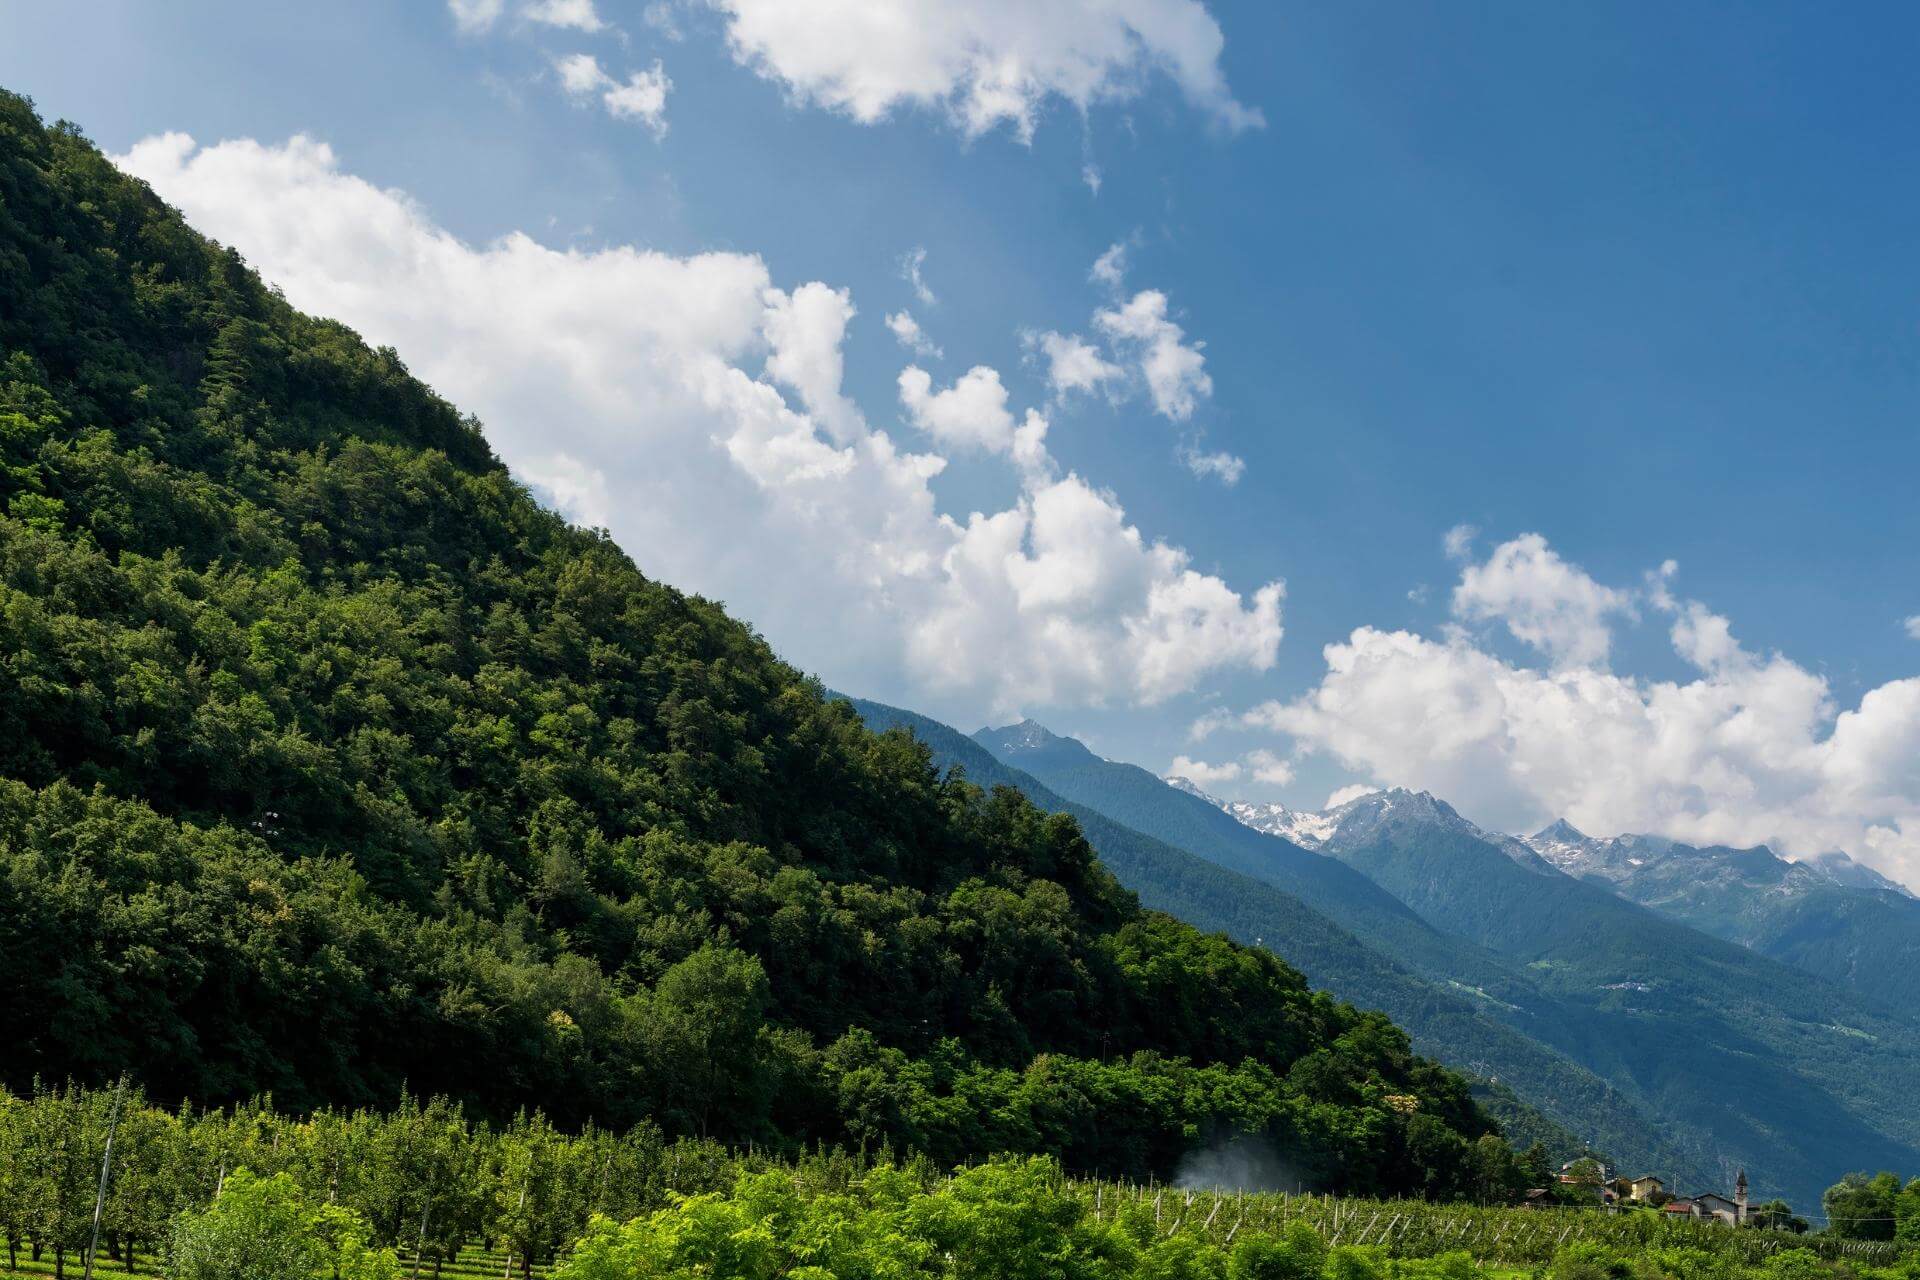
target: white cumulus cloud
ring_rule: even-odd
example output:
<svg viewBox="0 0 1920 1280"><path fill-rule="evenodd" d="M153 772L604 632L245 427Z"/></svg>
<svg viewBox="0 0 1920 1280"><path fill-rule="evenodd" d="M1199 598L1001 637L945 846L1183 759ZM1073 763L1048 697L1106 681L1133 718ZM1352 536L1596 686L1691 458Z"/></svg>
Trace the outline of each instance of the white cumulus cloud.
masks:
<svg viewBox="0 0 1920 1280"><path fill-rule="evenodd" d="M1606 660L1611 640L1610 616L1632 610L1632 594L1604 587L1580 569L1563 561L1538 533L1526 533L1498 547L1484 564L1468 565L1452 597L1454 614L1468 621L1500 621L1518 639L1545 654L1557 664L1589 665Z"/></svg>
<svg viewBox="0 0 1920 1280"><path fill-rule="evenodd" d="M942 110L970 138L1007 124L1022 139L1031 138L1045 102L1055 97L1079 109L1135 97L1156 74L1170 77L1188 100L1219 124L1233 131L1262 125L1260 113L1233 98L1220 65L1225 35L1199 0L812 0L707 0L725 16L728 43L736 60L786 87L795 99L842 113L861 123L876 123L903 106Z"/></svg>
<svg viewBox="0 0 1920 1280"><path fill-rule="evenodd" d="M458 29L463 33L475 34L487 31L498 21L504 10L506 0L447 0L448 9Z"/></svg>
<svg viewBox="0 0 1920 1280"><path fill-rule="evenodd" d="M1124 378L1126 370L1104 358L1099 348L1078 335L1064 335L1050 330L1024 334L1024 341L1029 350L1045 358L1047 383L1056 396L1072 392L1091 391Z"/></svg>
<svg viewBox="0 0 1920 1280"><path fill-rule="evenodd" d="M587 33L603 31L606 25L599 16L593 0L536 0L523 10L527 19L540 24Z"/></svg>
<svg viewBox="0 0 1920 1280"><path fill-rule="evenodd" d="M625 81L618 80L604 70L594 56L582 52L554 59L554 65L562 87L569 97L581 102L597 98L611 116L642 123L659 138L667 132L666 103L673 86L659 59L648 69L630 74Z"/></svg>
<svg viewBox="0 0 1920 1280"><path fill-rule="evenodd" d="M1098 311L1093 319L1097 328L1134 355L1157 412L1174 421L1184 421L1191 417L1199 400L1211 396L1212 383L1198 342L1187 343L1182 327L1168 318L1168 297L1159 290L1142 290L1121 307Z"/></svg>
<svg viewBox="0 0 1920 1280"><path fill-rule="evenodd" d="M1088 272L1090 281L1117 292L1123 285L1128 266L1128 246L1125 241L1112 243L1096 260Z"/></svg>
<svg viewBox="0 0 1920 1280"><path fill-rule="evenodd" d="M1902 624L1903 630L1911 639L1920 640L1920 613L1907 617Z"/></svg>
<svg viewBox="0 0 1920 1280"><path fill-rule="evenodd" d="M1018 422L1010 408L1008 392L995 368L976 365L945 390L933 391L931 376L917 366L908 366L898 377L899 397L915 426L939 443L952 448L981 450L992 453L1013 453L1019 445L1028 456L1037 460L1046 429L1045 421L1030 409L1025 423ZM1025 442L1020 438L1023 431L1029 433Z"/></svg>
<svg viewBox="0 0 1920 1280"><path fill-rule="evenodd" d="M865 435L865 423L857 406L841 392L844 373L843 343L848 323L856 313L849 292L814 281L787 293L769 288L763 330L771 349L764 366L767 376L795 391L807 412L839 443L846 443Z"/></svg>
<svg viewBox="0 0 1920 1280"><path fill-rule="evenodd" d="M1244 762L1250 774L1256 781L1277 786L1286 786L1294 780L1295 772L1291 763L1271 750L1260 748L1247 753Z"/></svg>
<svg viewBox="0 0 1920 1280"><path fill-rule="evenodd" d="M777 285L762 258L734 251L680 255L629 247L559 250L518 231L475 245L446 232L417 202L346 173L327 145L302 136L274 146L241 139L208 146L176 133L142 141L117 160L219 240L235 246L298 307L345 321L374 343L396 346L420 377L481 420L501 457L572 519L604 526L650 575L728 603L803 667L859 690L973 715L1027 706L1163 701L1224 668L1268 669L1282 636L1279 583L1244 594L1192 567L1186 552L1140 533L1112 494L1048 464L1040 415L1015 421L985 372L967 386L989 423L979 438L1010 460L1008 505L958 519L940 510L930 483L946 464L938 450L914 451L867 423L841 386L840 341L854 309L850 295L823 282ZM939 395L927 380L920 405L930 413Z"/></svg>
<svg viewBox="0 0 1920 1280"><path fill-rule="evenodd" d="M941 348L931 340L910 312L904 309L885 316L885 324L901 346L919 356L926 358L938 358L943 355Z"/></svg>
<svg viewBox="0 0 1920 1280"><path fill-rule="evenodd" d="M1204 343L1188 341L1181 326L1169 318L1169 300L1162 290L1142 290L1126 301L1093 312L1092 327L1102 346L1078 334L1062 334L1053 330L1024 332L1023 342L1031 356L1044 360L1047 381L1057 401L1072 393L1100 389L1115 403L1144 387L1156 412L1183 427L1175 455L1195 477L1215 479L1231 488L1247 469L1244 459L1228 451L1203 449L1205 430L1190 422L1201 400L1211 396L1213 387L1202 350ZM1096 260L1088 278L1117 292L1125 274L1126 242L1116 242Z"/></svg>
<svg viewBox="0 0 1920 1280"><path fill-rule="evenodd" d="M1230 487L1236 484L1246 469L1245 461L1236 455L1223 451L1204 452L1191 444L1182 448L1181 455L1190 471L1197 477L1211 477Z"/></svg>
<svg viewBox="0 0 1920 1280"><path fill-rule="evenodd" d="M1625 615L1632 591L1600 586L1533 536L1507 543L1464 571L1455 606L1476 616L1497 616L1543 655L1541 666L1505 660L1457 629L1440 638L1363 626L1325 649L1326 671L1318 686L1295 700L1269 702L1245 714L1242 723L1285 733L1301 750L1322 753L1381 783L1433 790L1484 824L1524 831L1560 815L1592 833L1648 832L1694 842L1770 845L1791 856L1840 849L1910 884L1920 884L1920 678L1897 679L1870 690L1851 709L1838 706L1826 678L1781 655L1755 653L1739 643L1727 618L1672 593L1673 565L1662 566L1645 598L1668 622L1668 641L1695 674L1679 681L1643 679L1609 670L1603 630Z"/></svg>
<svg viewBox="0 0 1920 1280"><path fill-rule="evenodd" d="M1165 776L1184 778L1202 788L1210 790L1219 785L1239 780L1244 772L1241 764L1234 762L1215 764L1181 755L1176 755L1168 766Z"/></svg>

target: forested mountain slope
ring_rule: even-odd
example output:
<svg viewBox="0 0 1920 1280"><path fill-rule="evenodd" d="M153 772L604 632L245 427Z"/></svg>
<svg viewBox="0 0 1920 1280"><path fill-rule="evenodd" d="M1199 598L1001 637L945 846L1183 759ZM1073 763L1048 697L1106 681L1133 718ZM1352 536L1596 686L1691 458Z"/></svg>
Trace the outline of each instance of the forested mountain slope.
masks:
<svg viewBox="0 0 1920 1280"><path fill-rule="evenodd" d="M283 1106L445 1092L495 1116L520 1108L786 1146L815 1141L909 1144L948 1161L993 1150L1057 1150L1073 1167L1164 1175L1193 1142L1227 1129L1263 1130L1320 1186L1447 1195L1503 1151L1459 1078L1414 1055L1398 1028L1315 992L1280 960L1145 910L1098 862L1074 821L942 775L906 734L875 735L716 606L646 579L617 547L542 510L493 458L477 426L340 325L304 316L66 127L44 128L23 99L0 94L0 993L9 1017L4 1082L131 1073L156 1096L214 1102L271 1089Z"/></svg>
<svg viewBox="0 0 1920 1280"><path fill-rule="evenodd" d="M1486 1014L1481 999L1452 984L1415 974L1287 892L1126 827L1094 809L1065 799L1025 771L1004 762L958 730L913 712L855 698L852 703L873 729L906 728L932 749L936 762L983 786L1014 786L1046 811L1072 813L1105 865L1145 903L1204 929L1222 930L1241 942L1260 942L1303 971L1313 983L1363 1007L1380 1008L1409 1030L1419 1050L1509 1088L1526 1106L1545 1116L1563 1135L1556 1149L1589 1143L1627 1166L1667 1170L1673 1178L1704 1182L1718 1175L1709 1152L1676 1144L1653 1117L1613 1087L1564 1056ZM1525 1116L1507 1111L1513 1128L1535 1128Z"/></svg>

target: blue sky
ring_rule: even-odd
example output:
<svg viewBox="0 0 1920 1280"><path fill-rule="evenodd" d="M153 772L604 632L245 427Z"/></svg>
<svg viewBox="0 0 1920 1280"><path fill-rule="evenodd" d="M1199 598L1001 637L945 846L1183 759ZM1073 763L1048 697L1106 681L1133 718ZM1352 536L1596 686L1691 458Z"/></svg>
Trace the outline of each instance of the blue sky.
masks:
<svg viewBox="0 0 1920 1280"><path fill-rule="evenodd" d="M237 244L302 306L340 313L486 420L507 458L575 515L607 523L645 569L733 602L782 649L838 687L916 706L968 728L1021 711L1158 770L1179 754L1213 766L1220 791L1314 807L1349 783L1429 785L1495 826L1566 811L1594 826L1848 851L1910 878L1920 866L1920 641L1903 623L1920 612L1920 83L1910 72L1920 19L1910 6L1775 6L1271 5L1129 0L1115 55L1094 20L1015 30L1005 0L954 0L948 80L822 0L804 31L764 16L768 0L287 4L0 5L0 79L119 155L170 131L192 135L193 150L149 151L139 170L207 230ZM932 500L899 544L941 553L935 517L1010 511L1068 476L1092 491L1015 584L1083 567L1103 583L1055 633L1031 609L959 625L971 578L869 559L900 530L872 509ZM861 419L829 444L882 435L947 463L924 487L777 491L680 455L713 444L772 383L793 413ZM731 314L702 340L757 384L687 392L676 337L708 301L815 283L837 372L819 404L760 364L771 331ZM1182 571L1109 545L1116 514L1236 600L1166 652L1133 652L1150 593ZM454 242L414 306L368 301L353 223L404 208L413 221L379 250ZM1149 289L1210 382L1185 415L1161 411L1143 362L1153 340L1118 319ZM914 363L935 397L978 365L996 372L1012 423L1045 417L1045 463L1021 463L987 403L906 401L898 379ZM1081 336L1113 373L1093 392L1057 391L1030 335ZM1025 67L1017 119L970 130L965 110L994 108L971 55ZM572 259L511 267L489 247L515 231ZM904 351L884 321L904 308L943 354ZM628 356L674 380L652 431L651 383L616 365ZM1284 639L1258 623L1255 592L1279 579ZM870 547L831 570L836 523L867 529ZM1118 288L1088 279L1094 260L1118 242L1128 267ZM1329 673L1326 645L1344 643L1375 682ZM1245 464L1231 486L1186 460L1218 452ZM1738 651L1702 648L1703 618L1728 621ZM659 260L627 277L610 257L631 246ZM486 327L527 297L536 291L525 328ZM553 383L501 376L518 351ZM929 304L900 270L917 249ZM331 149L288 160L296 134Z"/></svg>

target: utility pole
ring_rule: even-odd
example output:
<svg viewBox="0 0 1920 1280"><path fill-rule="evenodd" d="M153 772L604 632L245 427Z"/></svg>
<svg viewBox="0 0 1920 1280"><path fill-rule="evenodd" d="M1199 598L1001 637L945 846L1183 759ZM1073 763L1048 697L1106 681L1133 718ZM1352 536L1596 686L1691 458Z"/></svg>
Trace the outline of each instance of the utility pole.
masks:
<svg viewBox="0 0 1920 1280"><path fill-rule="evenodd" d="M106 1140L92 1223L91 1236L86 1256L84 1271L84 1280L92 1280L93 1271L109 1178L111 1154L127 1078L123 1075L117 1084L110 1115L109 1128Z"/></svg>

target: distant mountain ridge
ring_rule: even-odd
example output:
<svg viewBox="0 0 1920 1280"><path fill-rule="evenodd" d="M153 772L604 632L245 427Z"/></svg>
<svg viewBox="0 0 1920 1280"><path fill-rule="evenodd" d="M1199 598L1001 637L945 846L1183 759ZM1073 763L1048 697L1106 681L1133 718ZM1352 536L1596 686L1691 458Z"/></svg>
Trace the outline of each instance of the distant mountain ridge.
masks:
<svg viewBox="0 0 1920 1280"><path fill-rule="evenodd" d="M1896 1010L1914 1008L1910 976L1920 964L1920 901L1909 890L1838 852L1802 860L1783 859L1766 847L1695 846L1660 837L1634 834L1603 838L1589 837L1561 819L1524 840L1527 845L1563 872L1713 935L1849 987Z"/></svg>
<svg viewBox="0 0 1920 1280"><path fill-rule="evenodd" d="M1370 793L1319 812L1213 796L1188 778L1168 776L1168 786L1212 804L1250 828L1323 853L1360 842L1368 825L1391 808L1423 812L1429 822L1490 843L1520 865L1541 874L1555 871L1598 886L1661 915L1853 989L1897 1011L1914 1009L1909 975L1920 962L1920 897L1839 851L1797 860L1780 857L1766 847L1695 846L1649 834L1589 837L1562 818L1526 838L1485 831L1430 794L1393 790Z"/></svg>
<svg viewBox="0 0 1920 1280"><path fill-rule="evenodd" d="M1693 870L1729 871L1745 880L1777 886L1791 892L1826 886L1890 893L1913 900L1913 892L1837 850L1798 861L1780 857L1767 847L1695 846L1659 836L1628 833L1612 837L1589 837L1562 819L1522 840L1565 873L1584 878L1596 878L1617 885L1630 881L1650 866L1689 864Z"/></svg>
<svg viewBox="0 0 1920 1280"><path fill-rule="evenodd" d="M1437 797L1404 791L1371 792L1323 815L1267 814L1290 838L1256 831L1219 803L1125 763L1102 760L1083 746L1028 724L983 731L975 739L1057 792L1180 848L1287 889L1411 972L1445 988L1473 992L1484 1013L1606 1080L1658 1119L1665 1139L1698 1153L1709 1164L1745 1164L1757 1184L1807 1204L1844 1170L1874 1163L1896 1168L1920 1158L1920 1122L1907 1101L1920 1086L1920 1018L1626 900L1609 888L1567 875L1521 839L1481 830ZM1329 861L1342 863L1358 880L1300 873Z"/></svg>

